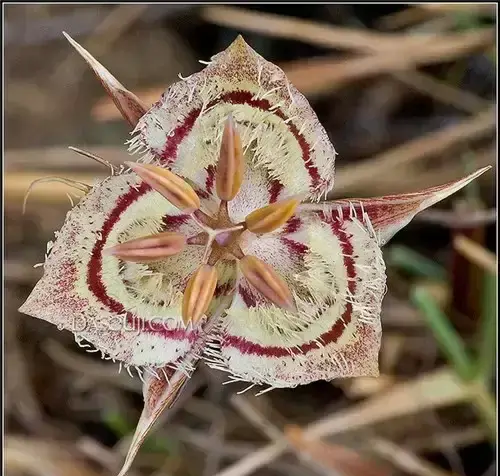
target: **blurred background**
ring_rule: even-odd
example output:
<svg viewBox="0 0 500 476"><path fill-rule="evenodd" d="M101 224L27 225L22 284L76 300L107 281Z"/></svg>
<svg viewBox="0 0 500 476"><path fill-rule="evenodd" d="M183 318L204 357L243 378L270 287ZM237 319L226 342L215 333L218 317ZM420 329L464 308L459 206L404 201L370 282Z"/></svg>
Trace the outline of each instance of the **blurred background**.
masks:
<svg viewBox="0 0 500 476"><path fill-rule="evenodd" d="M183 77L201 69L199 62L226 48L239 32L258 53L282 67L293 84L307 96L338 150L336 185L331 197L369 196L413 191L456 179L479 167L496 163L496 5L474 4L382 5L87 5L31 4L5 5L5 321L5 471L10 476L88 476L117 474L142 407L141 382L76 346L71 335L16 311L42 273L32 265L43 261L47 242L53 239L75 197L74 190L61 183L38 183L22 215L23 197L31 182L42 177L60 176L87 183L104 173L103 167L66 149L73 144L118 164L127 158L124 145L129 131L89 68L60 34L66 30L144 101L151 103L182 73ZM174 412L150 435L133 466L131 476L343 475L493 476L496 471L496 376L496 167L461 192L420 215L385 248L389 290L384 302L380 377L321 382L289 390L277 390L255 398L250 392L236 396L234 386L221 386L224 377L201 366ZM264 464L261 449L276 441L287 448ZM313 431L319 419L326 419L321 431Z"/></svg>

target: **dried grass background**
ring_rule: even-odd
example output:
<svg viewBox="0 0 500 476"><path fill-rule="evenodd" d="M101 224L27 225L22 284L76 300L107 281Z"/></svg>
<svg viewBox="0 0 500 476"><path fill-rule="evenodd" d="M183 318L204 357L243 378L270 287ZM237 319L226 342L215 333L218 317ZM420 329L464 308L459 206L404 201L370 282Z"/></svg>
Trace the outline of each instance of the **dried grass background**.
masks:
<svg viewBox="0 0 500 476"><path fill-rule="evenodd" d="M339 152L334 197L409 192L455 179L475 168L496 162L496 9L487 4L393 6L385 5L211 5L5 5L5 315L3 328L5 345L5 470L7 475L68 476L113 475L119 470L142 405L141 382L76 346L71 335L16 311L42 273L34 264L43 261L45 246L63 221L70 204L65 184L41 184L32 193L24 216L21 212L23 197L31 181L46 176L61 176L88 183L106 170L66 149L70 145L82 147L117 163L126 159L127 129L84 62L63 39L61 31L68 31L144 101L153 102L170 83L201 68L198 62L225 48L238 32L265 57L281 66L298 89L307 95ZM384 336L380 359L381 377L317 383L295 389L274 391L262 396L236 395L236 387L222 386L223 376L201 366L176 408L149 438L133 467L132 476L346 475L493 476L496 468L495 401L491 362L495 353L496 293L488 287L496 277L496 168L462 193L418 217L385 249L390 284L383 311ZM460 372L462 346L486 363L480 383L466 380Z"/></svg>

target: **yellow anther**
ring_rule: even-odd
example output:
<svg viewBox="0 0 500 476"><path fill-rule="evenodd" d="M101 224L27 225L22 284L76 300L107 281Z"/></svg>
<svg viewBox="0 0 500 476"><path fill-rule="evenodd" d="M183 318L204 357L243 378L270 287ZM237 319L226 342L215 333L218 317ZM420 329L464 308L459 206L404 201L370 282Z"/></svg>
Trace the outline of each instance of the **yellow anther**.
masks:
<svg viewBox="0 0 500 476"><path fill-rule="evenodd" d="M107 255L111 255L126 261L138 262L143 263L154 261L179 253L183 250L186 244L186 237L180 233L172 232L166 232L155 234L122 243L110 248L103 250L103 254Z"/></svg>
<svg viewBox="0 0 500 476"><path fill-rule="evenodd" d="M186 213L190 213L196 210L200 207L200 200L198 196L191 186L181 178L164 168L149 164L142 164L131 162L125 162L131 169L141 177L143 181L147 183L179 209Z"/></svg>
<svg viewBox="0 0 500 476"><path fill-rule="evenodd" d="M267 233L275 230L285 224L294 214L296 209L300 202L297 198L291 198L267 206L256 210L248 215L245 220L246 228L254 233Z"/></svg>
<svg viewBox="0 0 500 476"><path fill-rule="evenodd" d="M265 297L278 306L286 309L295 312L296 308L292 294L284 280L276 273L273 268L261 260L253 256L248 255L242 258L239 262L241 271L250 284Z"/></svg>
<svg viewBox="0 0 500 476"><path fill-rule="evenodd" d="M239 190L243 180L244 168L244 161L241 140L238 132L235 128L232 116L229 116L226 122L222 138L219 160L217 165L216 174L216 189L218 197L222 200L229 201L235 197Z"/></svg>
<svg viewBox="0 0 500 476"><path fill-rule="evenodd" d="M195 325L205 313L209 306L214 294L218 278L216 269L212 266L205 264L200 267L190 278L184 292L182 307L182 316L184 324L187 325L190 321Z"/></svg>

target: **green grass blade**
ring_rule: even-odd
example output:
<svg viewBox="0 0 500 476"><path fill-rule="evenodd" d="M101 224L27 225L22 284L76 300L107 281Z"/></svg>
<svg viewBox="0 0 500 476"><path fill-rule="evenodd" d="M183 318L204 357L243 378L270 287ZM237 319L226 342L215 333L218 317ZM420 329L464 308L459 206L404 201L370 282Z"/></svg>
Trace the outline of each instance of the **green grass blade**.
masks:
<svg viewBox="0 0 500 476"><path fill-rule="evenodd" d="M437 342L441 350L448 360L458 375L465 380L469 380L473 378L475 373L475 367L467 352L463 341L446 316L439 307L431 295L422 287L416 286L413 291L411 297L412 301L419 309L422 313L428 326L432 331Z"/></svg>
<svg viewBox="0 0 500 476"><path fill-rule="evenodd" d="M386 261L388 265L402 270L418 277L428 278L434 280L446 280L446 269L434 261L411 249L405 246L399 245L392 245L386 252Z"/></svg>
<svg viewBox="0 0 500 476"><path fill-rule="evenodd" d="M469 387L471 402L478 415L489 432L491 441L496 442L497 421L496 414L496 403L495 396L484 386L482 382L476 381L471 383L470 387Z"/></svg>
<svg viewBox="0 0 500 476"><path fill-rule="evenodd" d="M483 279L483 287L482 310L481 321L479 331L479 344L477 368L478 378L486 382L492 377L496 359L497 305L497 277L489 273L485 272Z"/></svg>
<svg viewBox="0 0 500 476"><path fill-rule="evenodd" d="M130 433L134 431L134 427L124 416L117 412L113 411L106 411L103 416L103 420L107 427L113 431L117 437L122 438Z"/></svg>

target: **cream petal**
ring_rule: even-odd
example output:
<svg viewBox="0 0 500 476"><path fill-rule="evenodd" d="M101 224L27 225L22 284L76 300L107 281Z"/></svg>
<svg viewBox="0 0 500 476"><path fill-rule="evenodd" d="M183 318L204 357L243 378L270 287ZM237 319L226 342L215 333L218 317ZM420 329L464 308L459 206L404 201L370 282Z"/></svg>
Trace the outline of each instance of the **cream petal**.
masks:
<svg viewBox="0 0 500 476"><path fill-rule="evenodd" d="M212 358L212 366L228 371L244 380L279 387L293 386L317 380L378 374L377 364L381 333L380 308L385 289L385 270L380 247L419 212L454 193L489 169L484 168L458 181L414 193L369 199L339 200L321 204L306 204L300 206L297 214L280 233L252 240L244 251L255 255L274 267L298 294L305 302L296 317L273 307L261 296L257 294L240 278L237 283L237 292L228 313L227 324L219 339L220 353Z"/></svg>
<svg viewBox="0 0 500 476"><path fill-rule="evenodd" d="M279 234L261 236L249 241L243 248L244 253L256 256L274 268L286 282L294 294L298 313L289 312L275 306L251 287L244 277L239 275L234 299L223 321L221 330L215 339L218 350L207 356L208 365L228 372L241 380L278 387L292 387L318 380L378 374L378 355L381 334L380 317L381 302L385 291L385 268L377 239L363 223L355 218L343 219L319 212L305 217L292 219Z"/></svg>
<svg viewBox="0 0 500 476"><path fill-rule="evenodd" d="M199 233L198 227L164 198L145 184L134 173L110 177L98 184L68 213L65 223L59 232L44 265L44 274L20 310L25 313L48 321L61 328L73 332L78 341L84 339L109 356L130 365L143 366L164 365L175 361L187 352L198 332L197 328L184 328L181 317L182 292L188 278L200 264L203 253L203 246L190 246L180 253L156 262L144 264L124 261L102 253L105 249L121 243L162 231L175 231L189 236Z"/></svg>
<svg viewBox="0 0 500 476"><path fill-rule="evenodd" d="M482 169L460 181L411 194L303 205L281 229L260 237L246 231L242 249L273 267L292 291L297 312L276 307L249 285L232 260L217 262L218 281L213 301L198 326L184 326L181 315L182 294L188 279L201 264L204 248L190 244L185 250L162 261L144 264L122 261L102 253L104 248L162 231L176 231L192 237L200 232L190 219L133 174L115 175L96 185L69 214L45 261L44 275L20 310L74 333L77 341L87 340L100 351L129 365L148 368L144 385L145 406L120 476L124 475L153 424L164 410L172 407L203 353L208 365L228 372L239 379L275 387L290 387L318 380L378 374L378 356L381 335L380 310L385 288L385 268L380 247L420 211L455 192L486 170ZM245 175L240 191L227 207L232 220L239 223L251 212L272 202L301 194L312 200L318 199L333 186L335 150L306 99L289 83L282 70L262 58L239 37L225 51L215 56L205 69L171 86L150 111L82 47L68 38L93 69L136 134L130 145L131 151L148 151L141 160L163 166L189 181L200 198L202 211L216 211L215 175L224 126L230 115L241 136Z"/></svg>
<svg viewBox="0 0 500 476"><path fill-rule="evenodd" d="M212 180L208 172L217 165L224 126L230 114L241 136L245 160L245 170L251 169L264 177L266 184L265 189L272 187L275 194L282 192L282 197L304 193L311 198L318 198L331 188L333 182L335 151L326 133L306 99L289 82L281 69L265 60L246 44L239 36L226 50L215 56L206 68L171 86L164 94L159 102L139 121L136 138L132 145L132 149L143 147L154 155L146 160L157 160L169 167L176 173L191 180L201 187L206 187L207 180ZM237 209L246 206L244 216L255 208L245 201L240 192L236 197L240 204Z"/></svg>

